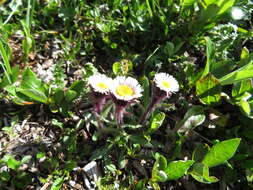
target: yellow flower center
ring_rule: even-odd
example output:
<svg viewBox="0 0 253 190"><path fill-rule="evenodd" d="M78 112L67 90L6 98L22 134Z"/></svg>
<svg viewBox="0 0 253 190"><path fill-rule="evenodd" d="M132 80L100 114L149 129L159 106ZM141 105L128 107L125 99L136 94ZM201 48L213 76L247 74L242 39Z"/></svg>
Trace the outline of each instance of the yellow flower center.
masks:
<svg viewBox="0 0 253 190"><path fill-rule="evenodd" d="M133 96L134 94L134 90L130 87L127 85L119 85L116 89L116 93L120 96Z"/></svg>
<svg viewBox="0 0 253 190"><path fill-rule="evenodd" d="M170 88L171 85L166 81L163 81L162 84L164 87L169 88Z"/></svg>
<svg viewBox="0 0 253 190"><path fill-rule="evenodd" d="M103 89L108 89L108 86L105 84L101 82L97 84L97 88L98 86L99 88L105 90Z"/></svg>

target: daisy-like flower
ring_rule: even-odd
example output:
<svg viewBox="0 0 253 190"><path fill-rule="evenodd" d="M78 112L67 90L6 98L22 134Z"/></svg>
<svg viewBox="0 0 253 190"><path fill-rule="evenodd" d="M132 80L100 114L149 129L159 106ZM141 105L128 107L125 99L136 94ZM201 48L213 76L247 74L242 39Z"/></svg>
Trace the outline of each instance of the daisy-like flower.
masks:
<svg viewBox="0 0 253 190"><path fill-rule="evenodd" d="M111 86L113 80L105 75L103 74L98 73L98 74L93 75L88 78L88 84L92 87L93 91L104 94L108 94L110 90L110 86Z"/></svg>
<svg viewBox="0 0 253 190"><path fill-rule="evenodd" d="M114 95L116 99L124 101L129 101L133 100L142 96L141 91L142 93L142 89L140 85L137 80L131 77L130 77L119 76L114 79L111 89L112 94Z"/></svg>
<svg viewBox="0 0 253 190"><path fill-rule="evenodd" d="M131 77L130 77L119 76L114 79L113 84L111 87L111 91L113 99L114 102L116 107L115 110L115 115L116 121L118 125L122 123L123 117L123 115L127 106L138 98L142 96L141 91L142 93L142 89L140 85L137 80Z"/></svg>
<svg viewBox="0 0 253 190"><path fill-rule="evenodd" d="M93 99L94 106L94 111L98 114L101 112L104 107L105 104L107 99L109 98L109 94L110 90L113 80L105 75L103 74L98 73L88 78L88 84L90 85L92 92L91 90L91 95Z"/></svg>
<svg viewBox="0 0 253 190"><path fill-rule="evenodd" d="M154 80L157 87L161 89L160 90L164 91L168 94L167 95L170 93L177 92L179 89L179 85L176 79L172 76L166 73L159 73L155 75Z"/></svg>
<svg viewBox="0 0 253 190"><path fill-rule="evenodd" d="M154 81L155 85L153 85L152 99L146 111L143 115L141 119L141 124L144 124L150 112L154 109L157 104L163 100L163 99L168 98L174 93L178 91L179 91L179 85L176 79L172 76L166 73L157 73L154 78Z"/></svg>

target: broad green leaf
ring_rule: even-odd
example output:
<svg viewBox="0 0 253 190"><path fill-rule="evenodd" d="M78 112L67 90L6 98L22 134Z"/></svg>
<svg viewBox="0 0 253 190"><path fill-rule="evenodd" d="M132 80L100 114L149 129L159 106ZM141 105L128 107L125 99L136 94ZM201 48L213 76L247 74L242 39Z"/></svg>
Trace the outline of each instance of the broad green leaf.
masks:
<svg viewBox="0 0 253 190"><path fill-rule="evenodd" d="M211 147L211 148L205 156L202 162L204 164L209 167L213 167L224 163L234 155L240 143L241 138L233 138L235 139L226 140L218 143Z"/></svg>
<svg viewBox="0 0 253 190"><path fill-rule="evenodd" d="M36 89L27 89L17 88L17 91L16 92L19 97L19 93L20 93L26 96L32 100L44 103L46 104L48 100L44 93ZM21 98L23 98L22 96Z"/></svg>
<svg viewBox="0 0 253 190"><path fill-rule="evenodd" d="M149 132L153 132L159 128L162 124L165 118L165 114L162 112L160 112L156 114L152 117L151 124L151 125L149 129Z"/></svg>
<svg viewBox="0 0 253 190"><path fill-rule="evenodd" d="M244 66L236 70L231 73L230 73L219 79L221 85L227 85L242 81L243 80L251 78L253 78L253 63L251 60L251 62Z"/></svg>
<svg viewBox="0 0 253 190"><path fill-rule="evenodd" d="M91 161L95 160L100 159L105 155L112 149L113 145L114 144L111 144L104 147L100 147L102 148L96 149L96 150L92 152L92 156L90 158Z"/></svg>
<svg viewBox="0 0 253 190"><path fill-rule="evenodd" d="M232 60L226 59L228 60L225 60L217 62L213 62L210 69L210 73L216 77L216 78L220 78L228 74L235 69L236 65Z"/></svg>
<svg viewBox="0 0 253 190"><path fill-rule="evenodd" d="M45 93L45 89L43 85L43 84L29 68L27 68L24 72L22 77L21 86L19 86L23 89L34 89L38 91L42 91L40 92Z"/></svg>
<svg viewBox="0 0 253 190"><path fill-rule="evenodd" d="M112 69L114 74L116 75L120 75L121 71L121 66L120 62L115 62L113 65Z"/></svg>
<svg viewBox="0 0 253 190"><path fill-rule="evenodd" d="M249 118L253 119L253 100L247 101L242 99L239 104L241 110L244 114L245 115Z"/></svg>
<svg viewBox="0 0 253 190"><path fill-rule="evenodd" d="M248 51L247 47L243 47L240 58L242 59L240 60L244 60L249 58L249 49Z"/></svg>
<svg viewBox="0 0 253 190"><path fill-rule="evenodd" d="M215 77L211 75L208 75L204 77L197 81L196 86L196 92L200 99L203 104L211 105L219 102L221 98L221 87L219 82Z"/></svg>
<svg viewBox="0 0 253 190"><path fill-rule="evenodd" d="M234 5L235 1L236 0L204 0L206 6L213 5L215 4L216 5L219 7L219 12L218 10L217 16L222 14L224 13L230 8Z"/></svg>
<svg viewBox="0 0 253 190"><path fill-rule="evenodd" d="M183 0L182 5L184 7L190 6L194 4L195 2L195 0Z"/></svg>
<svg viewBox="0 0 253 190"><path fill-rule="evenodd" d="M238 99L240 99L245 92L250 92L248 91L252 90L252 83L251 79L247 79L249 80L244 80L240 82L234 83L233 85L232 92L232 96Z"/></svg>
<svg viewBox="0 0 253 190"><path fill-rule="evenodd" d="M77 167L77 163L74 161L72 160L68 160L70 161L66 161L64 165L64 170L70 172L75 168Z"/></svg>
<svg viewBox="0 0 253 190"><path fill-rule="evenodd" d="M211 23L212 23L215 17L217 16L220 9L218 5L214 4L210 4L212 5L208 5L206 9L202 9L197 21L196 26L197 24L197 28L199 31L204 30L201 28L209 26L207 25Z"/></svg>
<svg viewBox="0 0 253 190"><path fill-rule="evenodd" d="M206 65L204 70L202 74L202 77L206 76L210 71L210 68L211 66L214 61L214 59L215 47L213 43L209 37L205 37L206 45L206 57L207 55Z"/></svg>
<svg viewBox="0 0 253 190"><path fill-rule="evenodd" d="M17 170L18 168L21 164L22 163L18 161L11 155L5 155L2 159L1 161L7 164L8 167L14 170Z"/></svg>
<svg viewBox="0 0 253 190"><path fill-rule="evenodd" d="M218 11L218 15L220 15L224 13L234 5L235 1L236 0L219 0L217 3L220 8L219 13Z"/></svg>
<svg viewBox="0 0 253 190"><path fill-rule="evenodd" d="M178 132L186 132L203 123L205 119L204 110L205 109L201 106L192 106L186 113L183 119L184 120L182 120L176 124L175 131L178 130Z"/></svg>
<svg viewBox="0 0 253 190"><path fill-rule="evenodd" d="M73 90L69 90L71 89L67 90L66 95L65 93L65 98L67 102L70 102L74 100L77 96L77 92Z"/></svg>
<svg viewBox="0 0 253 190"><path fill-rule="evenodd" d="M54 101L57 105L61 105L61 104L64 99L64 91L61 89L57 89L53 96Z"/></svg>
<svg viewBox="0 0 253 190"><path fill-rule="evenodd" d="M240 103L240 107L245 114L248 115L250 114L251 110L250 106L248 102L244 100L241 100Z"/></svg>
<svg viewBox="0 0 253 190"><path fill-rule="evenodd" d="M64 178L62 177L60 177L56 179L52 185L53 186L49 189L52 190L60 190L62 185L64 181Z"/></svg>
<svg viewBox="0 0 253 190"><path fill-rule="evenodd" d="M174 161L170 162L165 170L166 175L167 173L168 179L169 180L174 180L178 179L184 175L192 165L194 162L194 160L189 160L185 161L179 160L181 161Z"/></svg>
<svg viewBox="0 0 253 190"><path fill-rule="evenodd" d="M218 0L204 0L206 6L207 6L216 2Z"/></svg>
<svg viewBox="0 0 253 190"><path fill-rule="evenodd" d="M84 86L84 81L76 81L74 82L73 82L69 88L69 89L74 91L77 93L78 97L83 90Z"/></svg>
<svg viewBox="0 0 253 190"><path fill-rule="evenodd" d="M240 61L238 62L238 66L242 67L243 66L247 65L252 59L253 58L253 54L249 52L249 50L245 47L243 47L240 58Z"/></svg>
<svg viewBox="0 0 253 190"><path fill-rule="evenodd" d="M202 183L206 183L208 184L217 182L218 180L217 178L213 176L209 176L209 170L208 166L205 165L201 163L195 163L192 168L190 172L189 173L194 179Z"/></svg>
<svg viewBox="0 0 253 190"><path fill-rule="evenodd" d="M175 52L174 50L175 48L174 44L171 42L166 42L166 43L163 49L165 54L169 55L167 56L169 57L173 56Z"/></svg>
<svg viewBox="0 0 253 190"><path fill-rule="evenodd" d="M24 72L23 75L20 87L21 88L17 89L17 93L22 94L33 100L44 103L47 103L48 100L46 94L46 89L42 82L36 76L28 67Z"/></svg>

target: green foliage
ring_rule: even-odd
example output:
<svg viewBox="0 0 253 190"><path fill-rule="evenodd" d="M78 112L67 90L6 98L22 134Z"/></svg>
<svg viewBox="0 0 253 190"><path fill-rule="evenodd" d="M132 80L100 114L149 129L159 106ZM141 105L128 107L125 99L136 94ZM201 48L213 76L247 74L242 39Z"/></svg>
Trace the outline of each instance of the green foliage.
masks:
<svg viewBox="0 0 253 190"><path fill-rule="evenodd" d="M13 0L0 3L0 66L0 189L4 190L8 187L16 189L41 188L47 183L51 184L51 189L73 188L70 182L75 181L77 185L86 186L87 180L83 183L78 180L85 176L93 182L92 176L82 171L86 164L91 161L96 162L101 170L102 175L96 182L97 189L146 189L187 188L184 182L194 183L197 189L216 189L218 184L211 185L219 180L224 188L234 188L247 189L252 186L253 177L252 173L253 167L251 146L253 138L252 130L253 108L252 86L253 68L251 13L253 9L252 2L245 0L184 0L176 1L148 0L144 1L114 0L103 1L63 0L40 1L36 0ZM91 87L87 83L89 77L99 72L111 77L122 76L130 76L138 80L142 89L142 97L126 103L118 101L124 117L121 125L117 125L115 119L115 99L110 91L107 95L101 113L95 113L93 107L97 97L91 99ZM165 72L177 78L180 86L179 92L167 93L167 97L163 99L155 91L156 81L152 81L154 73ZM27 144L37 146L33 156L16 155L8 149L13 140L31 134L37 138ZM46 82L38 69L38 64L44 69L43 74L48 75L48 70L52 71L53 81ZM38 171L34 173L29 169L23 171L22 166L31 162L38 166ZM147 125L138 122L146 110L150 112ZM232 15L236 7L242 11L242 18L234 21ZM46 141L36 130L45 129ZM23 133L27 126L33 126L29 132ZM148 107L155 96L154 107ZM212 144L217 142L210 147L205 143ZM229 140L218 142L224 138ZM220 166L224 164L229 167Z"/></svg>
<svg viewBox="0 0 253 190"><path fill-rule="evenodd" d="M219 82L215 77L211 75L208 75L204 77L197 81L196 86L196 93L199 97L202 103L209 105L211 105L219 102L221 98L220 94L221 92L221 86Z"/></svg>
<svg viewBox="0 0 253 190"><path fill-rule="evenodd" d="M234 155L240 143L241 139L239 138L234 138L236 139L232 139L224 141L217 143L213 146L210 149L205 156L202 162L205 165L209 167L213 167L224 163Z"/></svg>
<svg viewBox="0 0 253 190"><path fill-rule="evenodd" d="M158 130L158 128L162 125L165 118L165 114L162 112L156 114L152 117L151 122L151 124L149 129L148 131L152 133L153 132L157 130Z"/></svg>
<svg viewBox="0 0 253 190"><path fill-rule="evenodd" d="M155 183L158 182L164 182L168 180L175 180L183 176L191 166L194 162L193 160L181 161L173 161L168 163L168 162L164 156L157 154L156 155L156 162L155 162L153 167L152 172L151 182Z"/></svg>

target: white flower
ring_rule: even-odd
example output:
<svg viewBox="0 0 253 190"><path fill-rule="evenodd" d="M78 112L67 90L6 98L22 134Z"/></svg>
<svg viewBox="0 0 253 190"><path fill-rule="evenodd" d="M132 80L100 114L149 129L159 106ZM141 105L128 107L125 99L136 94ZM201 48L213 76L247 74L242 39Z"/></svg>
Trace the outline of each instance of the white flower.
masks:
<svg viewBox="0 0 253 190"><path fill-rule="evenodd" d="M105 94L109 93L110 89L111 84L112 86L112 81L113 81L112 79L103 74L98 73L98 74L93 75L88 78L88 83L92 88L95 92L99 92L100 93Z"/></svg>
<svg viewBox="0 0 253 190"><path fill-rule="evenodd" d="M126 101L130 101L134 99L138 98L142 96L141 91L142 93L142 89L140 85L137 80L131 77L130 77L119 76L114 79L113 84L111 90L112 93L117 99Z"/></svg>
<svg viewBox="0 0 253 190"><path fill-rule="evenodd" d="M233 7L231 11L232 18L235 20L241 20L244 16L245 15L243 10L241 8L237 7Z"/></svg>
<svg viewBox="0 0 253 190"><path fill-rule="evenodd" d="M168 74L164 73L157 73L159 74L155 74L154 80L157 87L166 92L167 93L171 92L175 92L179 91L179 85L176 79L172 76Z"/></svg>

